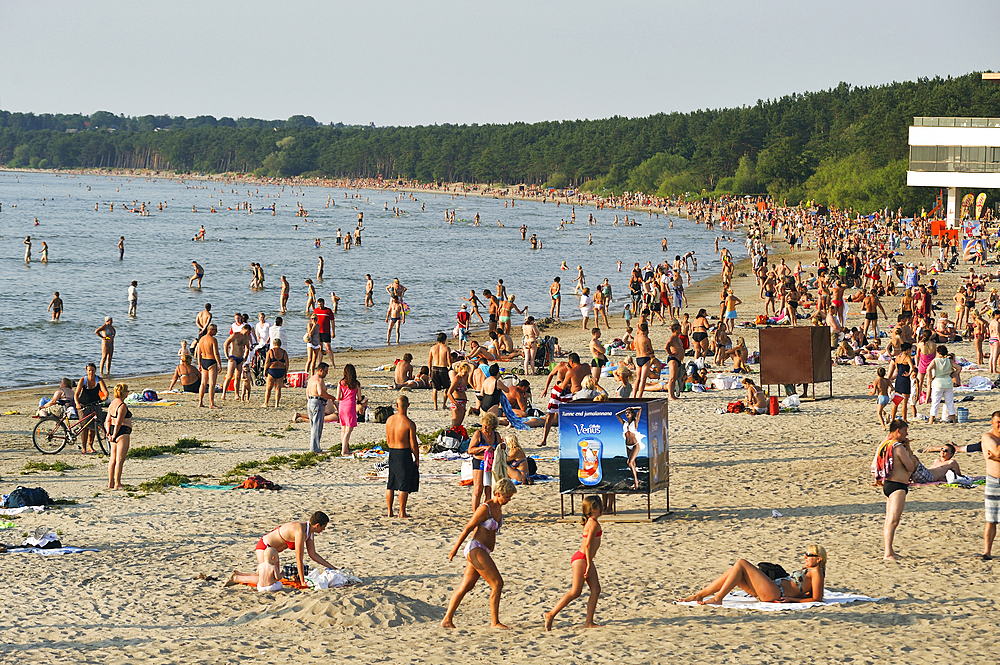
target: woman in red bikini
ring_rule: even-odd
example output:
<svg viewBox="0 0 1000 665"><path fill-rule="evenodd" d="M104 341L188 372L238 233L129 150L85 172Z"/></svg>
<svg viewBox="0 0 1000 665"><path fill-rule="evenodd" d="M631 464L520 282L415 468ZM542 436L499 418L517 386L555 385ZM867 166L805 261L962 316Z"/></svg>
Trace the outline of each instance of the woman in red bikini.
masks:
<svg viewBox="0 0 1000 665"><path fill-rule="evenodd" d="M264 551L270 546L280 553L285 550L294 551L300 584L305 585L305 579L303 561L306 552L313 561L325 568L334 568L331 564L316 553L313 536L324 531L330 519L322 510L312 514L307 522L291 522L283 524L261 537L256 544L255 553L259 565L264 562ZM241 584L258 585L258 573L244 573L234 570L225 583L226 587Z"/></svg>
<svg viewBox="0 0 1000 665"><path fill-rule="evenodd" d="M598 520L603 515L603 504L600 497L595 495L585 497L582 504L583 539L581 549L571 556L572 578L572 588L562 598L550 612L543 614L546 631L550 630L557 613L581 595L583 585L585 580L591 591L587 604L585 628L600 627L594 621L594 616L601 589L597 571L593 560L600 545L603 532Z"/></svg>

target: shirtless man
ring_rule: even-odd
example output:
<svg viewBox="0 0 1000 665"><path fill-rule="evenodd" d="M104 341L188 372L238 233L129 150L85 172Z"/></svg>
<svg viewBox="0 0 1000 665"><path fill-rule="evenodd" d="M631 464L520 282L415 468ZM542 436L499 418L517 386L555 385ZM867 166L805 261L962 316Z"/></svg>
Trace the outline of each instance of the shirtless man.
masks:
<svg viewBox="0 0 1000 665"><path fill-rule="evenodd" d="M396 363L394 374L394 382L393 389L398 389L405 385L413 376L412 354L406 353L401 360Z"/></svg>
<svg viewBox="0 0 1000 665"><path fill-rule="evenodd" d="M325 362L319 362L307 382L307 410L311 427L310 444L310 452L321 453L321 440L324 422L328 405L335 402L335 397L327 392L325 380L329 367Z"/></svg>
<svg viewBox="0 0 1000 665"><path fill-rule="evenodd" d="M868 337L869 333L874 336L878 335L878 310L881 310L883 317L887 316L880 300L873 292L866 294L862 302L862 306L865 313L865 322L863 328L863 333Z"/></svg>
<svg viewBox="0 0 1000 665"><path fill-rule="evenodd" d="M488 290L484 290L483 295L487 298L489 322L489 332L496 332L499 319L499 314L500 304L497 298Z"/></svg>
<svg viewBox="0 0 1000 665"><path fill-rule="evenodd" d="M51 311L51 321L55 322L59 322L63 308L63 301L58 292L55 292L46 311Z"/></svg>
<svg viewBox="0 0 1000 665"><path fill-rule="evenodd" d="M558 421L558 405L563 399L564 393L569 395L568 388L564 391L564 382L570 369L567 362L559 362L549 374L542 392L542 399L548 399L547 412L544 425L543 438L539 446L545 447L547 438L550 428ZM551 394L548 390L552 383L552 389Z"/></svg>
<svg viewBox="0 0 1000 665"><path fill-rule="evenodd" d="M400 298L397 296L393 296L387 311L385 322L388 324L387 331L386 345L390 344L391 336L394 327L396 332L396 342L399 343L400 329L405 319L405 315Z"/></svg>
<svg viewBox="0 0 1000 665"><path fill-rule="evenodd" d="M908 428L906 421L894 419L889 426L888 445L893 446L890 453L892 460L892 468L883 483L883 492L887 498L884 531L884 560L897 561L893 545L894 535L903 511L909 486L910 477L917 466L917 461L913 453L907 436ZM1000 416L994 415L994 423L1000 422Z"/></svg>
<svg viewBox="0 0 1000 665"><path fill-rule="evenodd" d="M287 313L287 304L290 293L290 286L287 280L286 276L282 275L280 281L281 285L280 306L280 313Z"/></svg>
<svg viewBox="0 0 1000 665"><path fill-rule="evenodd" d="M366 281L365 302L364 307L370 307L374 306L373 296L373 292L374 286L373 280L370 274L366 274Z"/></svg>
<svg viewBox="0 0 1000 665"><path fill-rule="evenodd" d="M218 343L215 336L219 328L214 324L209 324L204 335L200 336L197 345L197 352L201 369L202 378L199 393L199 407L203 407L204 394L208 390L209 398L209 409L220 408L215 405L214 394L215 383L221 364L221 359L219 354Z"/></svg>
<svg viewBox="0 0 1000 665"><path fill-rule="evenodd" d="M669 370L669 376L668 380L669 388L669 400L677 400L682 391L685 380L685 373L683 365L683 360L685 351L680 336L680 332L681 328L680 324L675 322L671 326L671 336L668 340L665 347L667 355L667 363Z"/></svg>
<svg viewBox="0 0 1000 665"><path fill-rule="evenodd" d="M599 327L592 328L592 338L590 342L590 350L592 357L591 364L591 374L595 382L599 384L601 370L607 363L606 348L600 340L601 332Z"/></svg>
<svg viewBox="0 0 1000 665"><path fill-rule="evenodd" d="M112 317L105 317L104 325L95 330L95 334L102 339L102 356L100 364L100 373L105 374L111 374L111 367L114 351L114 339L116 335L116 330L112 324Z"/></svg>
<svg viewBox="0 0 1000 665"><path fill-rule="evenodd" d="M399 505L399 518L409 518L406 509L409 494L417 491L419 480L419 450L415 424L407 415L409 401L407 395L399 395L396 401L397 412L386 420L386 443L389 450L389 475L387 483L386 498L388 517L393 517L394 492L398 490L400 494Z"/></svg>
<svg viewBox="0 0 1000 665"><path fill-rule="evenodd" d="M570 394L574 394L583 390L583 381L591 375L590 366L581 364L579 355L575 353L570 353L568 357L568 370L563 382L569 382Z"/></svg>
<svg viewBox="0 0 1000 665"><path fill-rule="evenodd" d="M447 343L447 333L441 332L437 335L436 342L429 351L428 364L430 368L432 385L432 394L435 412L438 409L438 391L447 391L451 383L449 372L451 364L450 357L451 351Z"/></svg>
<svg viewBox="0 0 1000 665"><path fill-rule="evenodd" d="M1000 411L994 411L991 417L991 429L984 433L981 438L982 450L986 464L985 507L984 549L981 559L987 561L992 559L991 552L997 529L997 524L1000 520Z"/></svg>
<svg viewBox="0 0 1000 665"><path fill-rule="evenodd" d="M560 282L560 277L555 277L552 285L550 285L550 296L551 300L550 309L550 318L554 318L558 322L560 315L561 295L560 291L561 287Z"/></svg>
<svg viewBox="0 0 1000 665"><path fill-rule="evenodd" d="M200 312L196 317L196 324L198 328L198 340L207 333L208 328L212 321L213 317L211 310L211 304L206 302L204 310Z"/></svg>
<svg viewBox="0 0 1000 665"><path fill-rule="evenodd" d="M649 374L649 364L654 355L653 345L648 335L648 324L644 322L639 324L636 336L633 343L633 347L636 352L636 366L637 368L635 382L632 389L632 396L635 398L641 398L645 387L646 380Z"/></svg>
<svg viewBox="0 0 1000 665"><path fill-rule="evenodd" d="M845 305L844 294L846 287L845 282L837 281L832 290L831 310L840 321L841 325L846 326L845 313Z"/></svg>
<svg viewBox="0 0 1000 665"><path fill-rule="evenodd" d="M249 324L244 324L225 339L223 350L228 359L227 372L223 384L223 392L222 399L225 400L230 380L235 378L234 391L239 401L241 393L242 375L241 368L249 352L250 342L249 338L250 328Z"/></svg>
<svg viewBox="0 0 1000 665"><path fill-rule="evenodd" d="M189 288L191 288L193 283L197 280L197 288L201 289L202 285L202 280L204 276L204 268L199 264L195 261L191 261L191 265L193 266L195 273L189 280Z"/></svg>

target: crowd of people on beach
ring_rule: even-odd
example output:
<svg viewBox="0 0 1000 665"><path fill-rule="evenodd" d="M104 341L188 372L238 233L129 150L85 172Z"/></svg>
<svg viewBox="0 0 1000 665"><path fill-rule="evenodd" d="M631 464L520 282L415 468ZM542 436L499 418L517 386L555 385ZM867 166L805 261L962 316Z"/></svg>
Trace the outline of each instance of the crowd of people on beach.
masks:
<svg viewBox="0 0 1000 665"><path fill-rule="evenodd" d="M883 558L895 562L894 538L911 484L964 478L954 455L981 451L986 461L984 559L989 561L1000 510L1000 410L979 443L934 447L940 457L925 467L910 447L908 432L922 402L930 405L927 423L957 421L954 393L965 365L945 345L973 340L978 365L1000 370L1000 293L987 287L998 275L970 267L954 297L955 319L938 303L939 275L956 270L960 254L954 235L932 232L930 221L887 210L868 216L811 205L776 206L764 197L733 197L715 201L664 199L634 193L600 198L589 193L463 186L452 194L549 200L570 207L570 224L576 220L576 205L620 209L627 225L641 208L652 214L680 208L689 220L723 232L716 242L721 284L717 314L701 307L692 318L685 291L699 267L694 251L670 254L666 237L660 247L663 258L632 266L588 285L584 266L559 265L548 291L549 312L544 322L519 305L503 281L473 287L448 325L457 348L442 331L419 367L408 352L394 365L392 387L401 391L385 424L388 471L386 505L389 517L409 518L409 496L419 490L420 451L408 391L428 389L433 411L445 410L441 424L458 431L470 416L479 419L467 449L472 458L471 517L449 553L449 561L462 551L467 565L441 625L451 628L459 604L482 577L490 587L491 625L504 628L499 616L503 579L492 556L506 506L518 492L514 483L531 484L530 462L513 433L500 434L502 428L542 427L545 447L562 403L577 400L637 399L661 391L672 401L710 385L709 368L749 374L752 356L737 329L760 325L827 326L833 362L860 366L881 362L869 390L886 437L876 452L871 471L886 497ZM249 402L255 370L265 375L264 408L279 407L292 365L284 319L236 312L224 336L208 302L195 317L196 338L182 344L169 388L198 395L198 406L216 410L216 381L221 379L220 398ZM304 332L307 412L295 416L310 423L310 451L321 453L324 423L341 424L341 455L351 454L351 435L370 412L353 364L344 363L334 391L326 381L337 367L334 352L338 296L317 297L315 285L323 280L324 262L319 258L315 280L306 278L308 320ZM718 603L737 586L764 602L822 602L828 554L821 545L810 545L802 569L779 579L742 559L716 580L681 602ZM104 422L112 447L108 488L121 487L121 470L129 448L133 422L124 382L109 390L100 374L111 374L116 331L111 316L94 333L102 340L100 371L91 363L71 399L65 385L60 400L71 401L82 418L111 399ZM313 537L324 530L330 518L318 511L305 522L284 523L257 541L257 573L234 572L226 584L250 584L265 592L282 587L278 555L287 550L295 554L298 583L305 585L304 554L326 568L333 566L316 553ZM614 495L584 499L582 545L571 558L571 588L543 618L548 630L561 610L589 587L585 626L592 627L601 586L594 561L603 536L599 521ZM563 350L555 337L542 335L546 325L563 319L562 298L577 299L582 328L591 335L587 352ZM406 287L398 278L386 286L386 343L399 342L407 311ZM745 248L760 302L750 305L735 295L737 259L730 247L736 232L746 232ZM744 407L753 415L767 412L767 394L750 376L744 376ZM359 212L357 228L336 238L344 249L362 244L363 216ZM546 375L538 407L534 407L530 375ZM364 306L374 308L376 288L371 275L365 275ZM200 288L206 269L194 260L189 288ZM280 313L286 315L291 285L281 276ZM253 262L251 289L264 288L263 268ZM56 321L64 305L57 291L48 306ZM662 361L652 338L657 327L664 327ZM138 297L137 281L129 289L130 313L134 315ZM899 257L919 246L922 260L906 262ZM864 316L861 326L849 326L852 305ZM350 186L388 188L384 182L351 181ZM786 245L791 256L771 259L777 245ZM899 313L887 324L887 311L898 298ZM740 325L747 307L762 313ZM83 436L83 453L93 453L93 439ZM520 317L522 337L517 343L515 316ZM30 261L31 239L27 237L25 260ZM618 295L612 289L612 278L622 283Z"/></svg>

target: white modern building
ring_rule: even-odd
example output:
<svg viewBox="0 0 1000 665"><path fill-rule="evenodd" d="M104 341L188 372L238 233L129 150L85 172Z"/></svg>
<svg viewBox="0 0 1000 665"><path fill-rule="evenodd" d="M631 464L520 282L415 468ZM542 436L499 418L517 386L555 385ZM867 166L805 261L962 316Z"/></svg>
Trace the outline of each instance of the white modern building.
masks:
<svg viewBox="0 0 1000 665"><path fill-rule="evenodd" d="M913 125L909 129L910 152L907 185L948 189L946 218L950 229L958 226L958 203L961 197L959 190L1000 189L1000 118L915 117ZM1000 83L1000 73L983 73L983 80Z"/></svg>

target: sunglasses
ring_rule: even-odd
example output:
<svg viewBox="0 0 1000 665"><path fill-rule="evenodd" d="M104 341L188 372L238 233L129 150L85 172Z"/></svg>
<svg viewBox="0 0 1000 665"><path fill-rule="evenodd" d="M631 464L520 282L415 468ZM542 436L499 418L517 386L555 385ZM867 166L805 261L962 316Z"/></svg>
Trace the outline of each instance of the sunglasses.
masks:
<svg viewBox="0 0 1000 665"><path fill-rule="evenodd" d="M805 558L806 557L819 557L819 555L815 553L811 553L808 552L804 553Z"/></svg>

